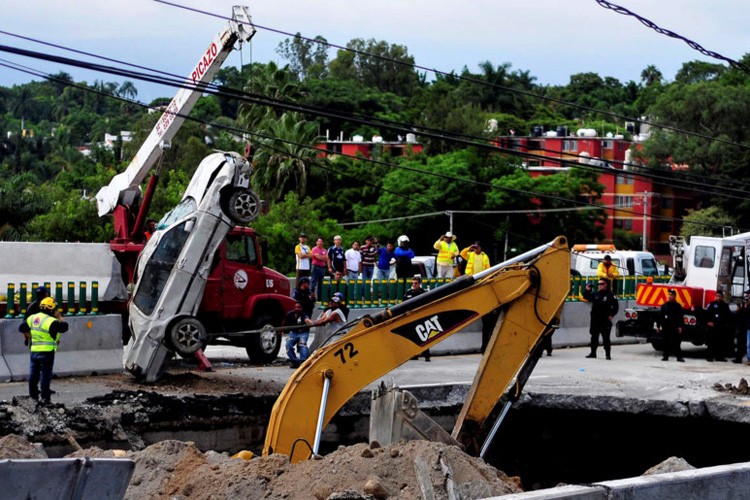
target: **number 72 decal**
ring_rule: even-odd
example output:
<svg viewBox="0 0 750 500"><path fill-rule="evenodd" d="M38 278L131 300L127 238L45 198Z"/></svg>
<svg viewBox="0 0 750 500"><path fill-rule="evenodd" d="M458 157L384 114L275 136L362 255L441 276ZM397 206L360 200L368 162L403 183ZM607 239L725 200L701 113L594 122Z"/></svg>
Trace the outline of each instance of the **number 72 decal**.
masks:
<svg viewBox="0 0 750 500"><path fill-rule="evenodd" d="M351 359L356 356L358 352L355 348L353 343L347 342L343 347L335 351L333 355L338 356L342 364L346 364L348 359Z"/></svg>

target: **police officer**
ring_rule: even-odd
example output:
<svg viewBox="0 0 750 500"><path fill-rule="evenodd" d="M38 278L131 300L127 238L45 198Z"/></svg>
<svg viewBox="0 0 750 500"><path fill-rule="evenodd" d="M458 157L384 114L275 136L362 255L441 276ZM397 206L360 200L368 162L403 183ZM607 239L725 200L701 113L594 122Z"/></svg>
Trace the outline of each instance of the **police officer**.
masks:
<svg viewBox="0 0 750 500"><path fill-rule="evenodd" d="M708 349L707 361L727 361L724 357L727 341L730 337L728 334L731 326L732 314L728 305L724 300L723 292L720 290L716 292L715 300L710 303L706 308L705 313L705 318L706 334Z"/></svg>
<svg viewBox="0 0 750 500"><path fill-rule="evenodd" d="M684 322L684 312L682 307L676 300L676 291L673 289L669 289L667 301L661 306L660 311L659 318L657 322L657 331L663 335L663 355L662 360L667 361L670 355L674 353L678 362L684 362L682 355L680 343L681 343L680 336L682 332L682 326Z"/></svg>
<svg viewBox="0 0 750 500"><path fill-rule="evenodd" d="M53 369L55 353L58 346L60 333L68 332L68 325L56 309L57 303L50 297L46 297L40 303L39 307L40 311L27 317L25 321L19 326L19 330L30 343L30 360L29 393L32 399L38 399L40 395L39 384L41 379L41 401L45 404L50 403L51 391L50 387Z"/></svg>
<svg viewBox="0 0 750 500"><path fill-rule="evenodd" d="M617 314L619 307L618 299L609 288L609 282L605 277L598 280L598 289L593 292L591 284L587 284L583 293L583 298L592 303L590 315L591 319L590 328L591 341L590 346L591 351L587 358L597 358L596 352L599 344L599 337L601 334L604 349L607 360L611 360L611 346L610 337L613 317Z"/></svg>

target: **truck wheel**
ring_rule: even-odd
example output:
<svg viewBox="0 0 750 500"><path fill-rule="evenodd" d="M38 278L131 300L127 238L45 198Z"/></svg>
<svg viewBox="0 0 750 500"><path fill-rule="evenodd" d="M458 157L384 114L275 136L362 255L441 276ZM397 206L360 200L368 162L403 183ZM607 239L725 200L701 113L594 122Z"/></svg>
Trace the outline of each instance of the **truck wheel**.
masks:
<svg viewBox="0 0 750 500"><path fill-rule="evenodd" d="M253 320L251 329L258 330L270 327L259 333L250 335L246 340L246 352L251 362L259 364L268 363L276 359L281 347L282 339L282 335L271 328L278 325L279 321L270 316L261 316Z"/></svg>
<svg viewBox="0 0 750 500"><path fill-rule="evenodd" d="M200 321L194 318L182 318L171 326L169 330L169 339L172 347L180 356L192 358L193 354L206 345L207 336L205 328Z"/></svg>
<svg viewBox="0 0 750 500"><path fill-rule="evenodd" d="M661 339L651 339L652 340L650 342L655 351L663 351L663 340Z"/></svg>
<svg viewBox="0 0 750 500"><path fill-rule="evenodd" d="M225 213L235 222L239 224L246 224L256 219L260 212L261 201L257 194L253 191L249 189L235 189L230 192L225 201L224 206Z"/></svg>

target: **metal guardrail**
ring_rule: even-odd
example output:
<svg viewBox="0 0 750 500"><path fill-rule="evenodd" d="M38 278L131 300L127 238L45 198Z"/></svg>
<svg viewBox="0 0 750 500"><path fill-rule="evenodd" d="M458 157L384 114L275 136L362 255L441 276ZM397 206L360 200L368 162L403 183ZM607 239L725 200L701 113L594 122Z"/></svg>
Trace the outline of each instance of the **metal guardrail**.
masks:
<svg viewBox="0 0 750 500"><path fill-rule="evenodd" d="M376 307L384 307L394 305L402 301L404 293L410 286L410 279L393 280L367 280L359 279L353 280L349 279L333 280L327 278L323 280L320 300L321 304L326 304L331 296L335 293L342 293L347 306L351 308ZM670 276L647 277L643 276L624 276L615 280L614 287L615 293L620 300L632 300L636 298L637 285L647 283L650 277L652 283L669 283ZM594 283L598 281L598 277L570 277L570 291L565 302L573 302L584 301L582 295L587 283ZM422 287L430 290L451 281L446 279L436 279L423 279Z"/></svg>

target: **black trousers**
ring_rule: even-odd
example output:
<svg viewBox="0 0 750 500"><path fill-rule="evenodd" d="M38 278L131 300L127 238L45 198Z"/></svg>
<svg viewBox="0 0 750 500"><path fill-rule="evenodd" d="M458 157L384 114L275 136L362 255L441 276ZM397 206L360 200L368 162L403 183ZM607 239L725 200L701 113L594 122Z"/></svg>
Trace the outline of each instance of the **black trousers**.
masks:
<svg viewBox="0 0 750 500"><path fill-rule="evenodd" d="M590 346L592 354L595 354L599 344L599 336L602 336L602 343L605 353L609 356L611 349L611 338L610 340L612 325L611 321L606 320L604 321L598 321L592 320L590 328L590 333L591 339Z"/></svg>
<svg viewBox="0 0 750 500"><path fill-rule="evenodd" d="M679 332L675 330L671 331L666 329L662 330L663 340L663 358L668 359L673 354L678 359L682 359L681 344L681 340Z"/></svg>

